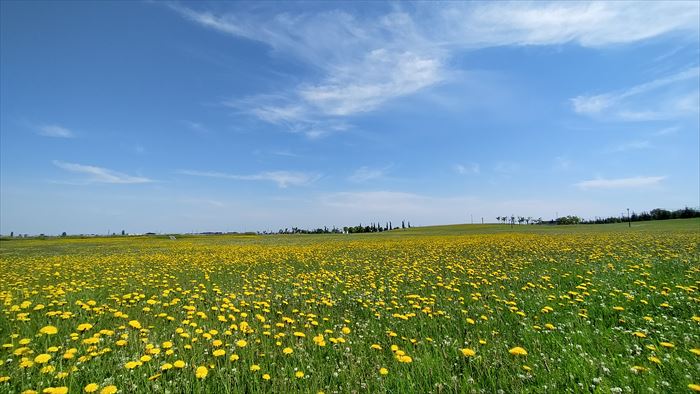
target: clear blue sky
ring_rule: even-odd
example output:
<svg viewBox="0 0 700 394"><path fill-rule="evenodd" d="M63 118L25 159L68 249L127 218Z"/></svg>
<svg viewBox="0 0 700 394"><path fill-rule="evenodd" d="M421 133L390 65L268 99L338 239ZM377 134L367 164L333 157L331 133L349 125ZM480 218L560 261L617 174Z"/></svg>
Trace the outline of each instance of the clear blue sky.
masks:
<svg viewBox="0 0 700 394"><path fill-rule="evenodd" d="M286 227L344 226L361 223L409 220L415 225L489 221L507 214L548 218L569 213L585 217L618 215L627 208L635 211L700 205L699 2L511 3L353 3L25 2L0 2L0 233L71 233L275 230Z"/></svg>

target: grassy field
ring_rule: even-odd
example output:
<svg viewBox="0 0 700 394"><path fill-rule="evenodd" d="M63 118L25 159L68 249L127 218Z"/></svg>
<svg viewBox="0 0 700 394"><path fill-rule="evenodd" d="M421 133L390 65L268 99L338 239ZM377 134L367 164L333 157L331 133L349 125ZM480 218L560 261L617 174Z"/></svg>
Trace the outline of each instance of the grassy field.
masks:
<svg viewBox="0 0 700 394"><path fill-rule="evenodd" d="M0 353L0 392L101 392L106 393L291 392L314 393L389 392L396 393L599 392L603 393L684 392L700 389L700 220L677 220L611 225L546 226L467 225L425 227L374 234L338 235L232 236L134 237L0 240Z"/></svg>

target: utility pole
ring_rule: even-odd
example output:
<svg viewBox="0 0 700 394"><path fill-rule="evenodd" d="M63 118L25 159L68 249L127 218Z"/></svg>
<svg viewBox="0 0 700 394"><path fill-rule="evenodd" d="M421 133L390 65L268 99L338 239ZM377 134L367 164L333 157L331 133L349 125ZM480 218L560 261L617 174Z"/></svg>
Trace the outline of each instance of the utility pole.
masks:
<svg viewBox="0 0 700 394"><path fill-rule="evenodd" d="M629 208L627 208L628 223L628 227L632 228L631 227L631 218L629 212Z"/></svg>

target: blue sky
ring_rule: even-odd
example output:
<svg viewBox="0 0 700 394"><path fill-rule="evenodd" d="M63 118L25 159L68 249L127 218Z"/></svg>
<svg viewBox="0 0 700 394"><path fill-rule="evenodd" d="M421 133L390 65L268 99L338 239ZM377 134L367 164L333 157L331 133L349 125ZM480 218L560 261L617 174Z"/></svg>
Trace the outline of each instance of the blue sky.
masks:
<svg viewBox="0 0 700 394"><path fill-rule="evenodd" d="M403 3L43 2L0 2L0 233L85 233L167 231L242 231L409 220L415 225L488 221L509 214L547 218L570 213L585 217L618 215L627 208L637 211L700 205L700 9L698 2L512 3Z"/></svg>

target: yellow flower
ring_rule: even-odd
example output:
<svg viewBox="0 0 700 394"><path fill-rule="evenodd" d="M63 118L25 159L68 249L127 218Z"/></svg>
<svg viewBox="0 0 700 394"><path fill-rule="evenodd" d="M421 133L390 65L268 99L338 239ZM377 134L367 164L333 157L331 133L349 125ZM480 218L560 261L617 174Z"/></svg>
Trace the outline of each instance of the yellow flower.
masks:
<svg viewBox="0 0 700 394"><path fill-rule="evenodd" d="M128 322L129 326L136 329L141 329L142 327L140 323L136 320L132 320Z"/></svg>
<svg viewBox="0 0 700 394"><path fill-rule="evenodd" d="M59 386L61 387L49 387L43 390L44 393L53 394L67 394L68 392L68 387L64 386Z"/></svg>
<svg viewBox="0 0 700 394"><path fill-rule="evenodd" d="M99 387L96 383L90 383L84 387L84 391L87 393L91 393L97 391Z"/></svg>
<svg viewBox="0 0 700 394"><path fill-rule="evenodd" d="M265 373L267 374L263 374L262 377L262 379L266 380L270 380L270 378L271 378L269 374Z"/></svg>
<svg viewBox="0 0 700 394"><path fill-rule="evenodd" d="M125 346L127 345L127 341L125 340L117 340L115 343L116 346Z"/></svg>
<svg viewBox="0 0 700 394"><path fill-rule="evenodd" d="M168 341L164 342L163 342L161 346L162 348L167 349L172 348L173 345L172 342Z"/></svg>
<svg viewBox="0 0 700 394"><path fill-rule="evenodd" d="M471 357L475 355L476 354L474 350L469 348L464 348L460 350L465 357Z"/></svg>
<svg viewBox="0 0 700 394"><path fill-rule="evenodd" d="M524 348L520 347L514 347L509 350L509 353L512 355L521 356L525 356L528 354L526 350Z"/></svg>
<svg viewBox="0 0 700 394"><path fill-rule="evenodd" d="M351 329L347 327L343 327L341 331L342 331L343 334L347 334L346 335L351 333Z"/></svg>
<svg viewBox="0 0 700 394"><path fill-rule="evenodd" d="M700 385L696 384L688 384L687 388L688 387L691 390L696 392L700 392Z"/></svg>
<svg viewBox="0 0 700 394"><path fill-rule="evenodd" d="M380 345L378 344L372 344L370 347L371 349L380 350L382 349Z"/></svg>
<svg viewBox="0 0 700 394"><path fill-rule="evenodd" d="M658 358L654 356L650 356L649 358L648 356L648 360L652 362L657 364L661 364L661 360Z"/></svg>
<svg viewBox="0 0 700 394"><path fill-rule="evenodd" d="M639 338L646 338L647 336L647 335L641 332L634 332L633 335Z"/></svg>
<svg viewBox="0 0 700 394"><path fill-rule="evenodd" d="M241 347L241 348L247 346L247 341L246 341L242 339L237 341L236 342L236 346Z"/></svg>
<svg viewBox="0 0 700 394"><path fill-rule="evenodd" d="M115 394L118 390L118 388L114 385L110 385L105 387L100 391L100 394Z"/></svg>
<svg viewBox="0 0 700 394"><path fill-rule="evenodd" d="M302 338L306 336L303 332L294 332L293 334L294 336Z"/></svg>
<svg viewBox="0 0 700 394"><path fill-rule="evenodd" d="M389 373L387 368L382 367L382 368L379 369L379 373L382 375L387 375Z"/></svg>
<svg viewBox="0 0 700 394"><path fill-rule="evenodd" d="M213 354L214 357L220 357L225 355L225 350L221 349L218 349L214 351Z"/></svg>
<svg viewBox="0 0 700 394"><path fill-rule="evenodd" d="M252 366L251 364L250 371L256 372L254 371L258 371L262 368L258 365L254 364Z"/></svg>
<svg viewBox="0 0 700 394"><path fill-rule="evenodd" d="M667 342L660 342L659 345L666 348L674 348L675 346L674 344Z"/></svg>
<svg viewBox="0 0 700 394"><path fill-rule="evenodd" d="M283 354L288 355L293 353L293 349L289 347L287 347L283 349Z"/></svg>
<svg viewBox="0 0 700 394"><path fill-rule="evenodd" d="M298 371L295 373L295 377L298 378L303 378L304 376L304 372L300 371Z"/></svg>
<svg viewBox="0 0 700 394"><path fill-rule="evenodd" d="M38 364L42 364L47 362L52 358L51 355L47 354L40 354L34 358L34 362Z"/></svg>
<svg viewBox="0 0 700 394"><path fill-rule="evenodd" d="M614 305L613 310L618 311L624 311L624 307L619 306L615 306Z"/></svg>
<svg viewBox="0 0 700 394"><path fill-rule="evenodd" d="M214 340L212 343L213 346L218 347L222 345L223 343L222 341L217 339L218 340Z"/></svg>
<svg viewBox="0 0 700 394"><path fill-rule="evenodd" d="M196 370L196 374L195 374L198 379L204 379L208 374L208 369L204 366L198 366Z"/></svg>
<svg viewBox="0 0 700 394"><path fill-rule="evenodd" d="M82 332L85 331L90 330L93 326L93 325L88 323L84 323L79 325L78 324L77 330Z"/></svg>
<svg viewBox="0 0 700 394"><path fill-rule="evenodd" d="M694 349L690 349L690 352L696 355L700 356L700 348L692 348Z"/></svg>
<svg viewBox="0 0 700 394"><path fill-rule="evenodd" d="M173 363L173 365L174 367L179 368L184 368L186 366L185 362L181 360L178 360Z"/></svg>
<svg viewBox="0 0 700 394"><path fill-rule="evenodd" d="M148 355L143 355L145 356L140 357L140 361L145 362L151 361L152 357Z"/></svg>
<svg viewBox="0 0 700 394"><path fill-rule="evenodd" d="M58 331L58 329L54 326L48 325L44 327L43 326L40 330L40 333L48 335L53 335L57 333Z"/></svg>
<svg viewBox="0 0 700 394"><path fill-rule="evenodd" d="M127 369L133 369L143 364L139 361L131 361L129 362L128 362L123 366Z"/></svg>
<svg viewBox="0 0 700 394"><path fill-rule="evenodd" d="M173 365L169 363L165 363L159 368L163 371L165 371L173 368Z"/></svg>
<svg viewBox="0 0 700 394"><path fill-rule="evenodd" d="M410 363L412 362L412 358L410 356L406 355L397 355L396 359L400 362L403 363Z"/></svg>
<svg viewBox="0 0 700 394"><path fill-rule="evenodd" d="M239 357L236 353L232 354L229 358L229 360L233 362L233 361L237 361L239 358Z"/></svg>

